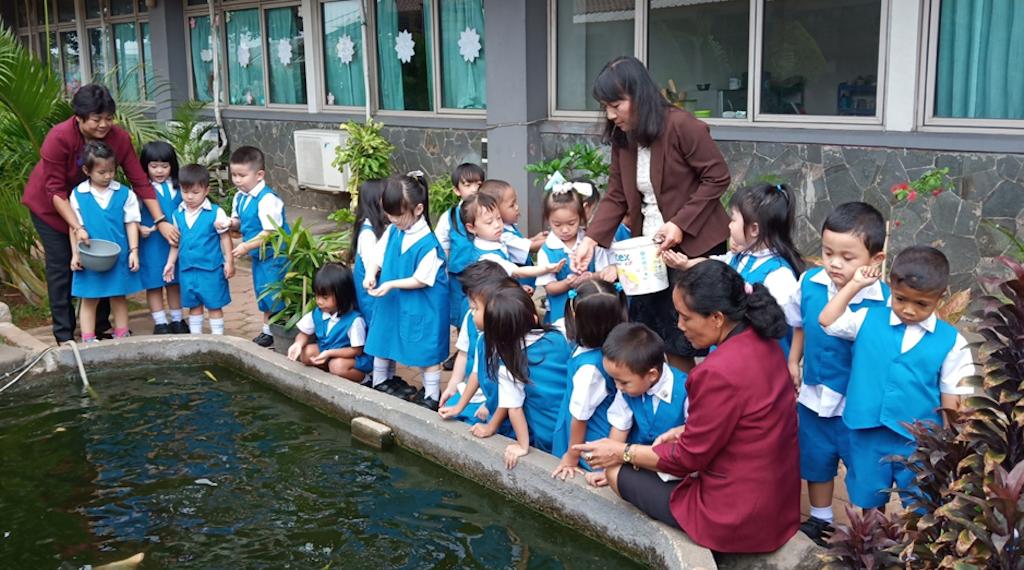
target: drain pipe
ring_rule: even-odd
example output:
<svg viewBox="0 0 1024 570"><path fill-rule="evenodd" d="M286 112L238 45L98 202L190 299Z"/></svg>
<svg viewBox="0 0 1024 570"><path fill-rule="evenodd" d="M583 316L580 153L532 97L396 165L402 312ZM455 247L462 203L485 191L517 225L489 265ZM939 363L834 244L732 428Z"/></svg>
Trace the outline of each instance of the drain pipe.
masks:
<svg viewBox="0 0 1024 570"><path fill-rule="evenodd" d="M74 340L69 340L62 344L71 347L77 366L80 377L84 388L88 393L94 397L97 395L92 388L88 381L87 376L83 362L81 358L79 350Z"/></svg>
<svg viewBox="0 0 1024 570"><path fill-rule="evenodd" d="M58 347L49 347L38 353L32 361L5 374L4 378L12 374L17 373L15 378L0 388L0 394L15 384L22 378L41 360L49 353ZM98 395L89 383L83 362L80 355L77 345L72 339L62 344L71 346L78 370L84 389L95 399Z"/></svg>

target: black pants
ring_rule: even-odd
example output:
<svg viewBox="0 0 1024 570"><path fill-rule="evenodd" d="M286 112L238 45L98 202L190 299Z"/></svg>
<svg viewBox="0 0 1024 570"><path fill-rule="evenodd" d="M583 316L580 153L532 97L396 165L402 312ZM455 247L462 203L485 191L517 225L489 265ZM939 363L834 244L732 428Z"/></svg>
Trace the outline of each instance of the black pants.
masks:
<svg viewBox="0 0 1024 570"><path fill-rule="evenodd" d="M632 504L652 518L679 529L679 524L672 513L670 507L670 498L673 491L680 483L680 481L665 482L658 476L656 472L645 469L634 470L630 465L623 465L618 473L617 486L621 498Z"/></svg>
<svg viewBox="0 0 1024 570"><path fill-rule="evenodd" d="M45 253L45 270L49 300L51 310L53 334L58 343L73 339L76 326L76 317L71 293L72 273L70 266L72 252L68 235L51 227L33 213L31 217L38 234ZM110 328L109 316L110 312L109 299L102 299L97 307L96 332L103 332Z"/></svg>

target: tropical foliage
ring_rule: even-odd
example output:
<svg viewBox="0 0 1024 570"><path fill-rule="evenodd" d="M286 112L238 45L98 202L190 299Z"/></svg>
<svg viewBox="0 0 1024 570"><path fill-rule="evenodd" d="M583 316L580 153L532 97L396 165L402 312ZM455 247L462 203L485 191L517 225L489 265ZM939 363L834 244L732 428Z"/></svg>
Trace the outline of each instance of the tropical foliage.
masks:
<svg viewBox="0 0 1024 570"><path fill-rule="evenodd" d="M358 187L363 181L387 178L391 173L391 155L395 148L382 134L383 124L369 118L364 124L352 121L340 126L348 133L347 144L336 149L336 157L331 165L341 171L347 167L349 171L349 191L351 198L351 209L355 209L358 198Z"/></svg>
<svg viewBox="0 0 1024 570"><path fill-rule="evenodd" d="M454 189L450 177L442 176L429 185L428 191L429 203L429 211L432 219L432 223L436 224L437 220L452 207L459 203L459 196L455 194Z"/></svg>
<svg viewBox="0 0 1024 570"><path fill-rule="evenodd" d="M532 163L525 166L528 172L541 175L536 184L543 185L549 177L558 171L568 179L576 177L585 177L602 189L606 186L610 165L601 149L595 146L583 143L577 143L554 159Z"/></svg>

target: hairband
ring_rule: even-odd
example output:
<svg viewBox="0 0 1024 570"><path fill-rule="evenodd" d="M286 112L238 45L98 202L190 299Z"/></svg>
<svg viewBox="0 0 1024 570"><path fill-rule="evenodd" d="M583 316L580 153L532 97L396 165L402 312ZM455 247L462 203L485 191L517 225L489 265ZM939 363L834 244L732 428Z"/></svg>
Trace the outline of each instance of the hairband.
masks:
<svg viewBox="0 0 1024 570"><path fill-rule="evenodd" d="M744 288L745 294L749 296L753 293L753 287L750 283L744 282Z"/></svg>
<svg viewBox="0 0 1024 570"><path fill-rule="evenodd" d="M570 289L567 293L568 298L570 299L574 299L576 298L578 293L575 289Z"/></svg>
<svg viewBox="0 0 1024 570"><path fill-rule="evenodd" d="M774 187L775 191L781 194L787 201L788 203L789 199L788 193L782 184L775 184Z"/></svg>
<svg viewBox="0 0 1024 570"><path fill-rule="evenodd" d="M592 184L585 182L572 182L566 181L563 175L558 170L549 177L544 187L544 190L553 194L561 194L573 191L585 198L590 198L594 192Z"/></svg>
<svg viewBox="0 0 1024 570"><path fill-rule="evenodd" d="M623 291L623 287L621 283L621 282L616 281L614 284L615 291L620 293Z"/></svg>

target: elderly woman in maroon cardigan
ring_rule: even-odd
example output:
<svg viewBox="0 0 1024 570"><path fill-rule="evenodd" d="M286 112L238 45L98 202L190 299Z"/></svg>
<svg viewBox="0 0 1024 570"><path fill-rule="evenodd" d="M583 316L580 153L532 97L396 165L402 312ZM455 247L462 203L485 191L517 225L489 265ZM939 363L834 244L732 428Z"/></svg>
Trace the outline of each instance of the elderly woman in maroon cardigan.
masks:
<svg viewBox="0 0 1024 570"><path fill-rule="evenodd" d="M76 322L71 297L71 249L68 234L73 231L78 242L89 243L88 229L80 226L69 202L71 189L86 179L80 155L87 141L100 140L109 146L137 196L152 215L161 234L172 243L177 244L179 232L167 219L173 212L162 212L154 190L141 166L128 133L113 124L115 104L108 90L101 85L90 84L81 87L75 94L72 101L74 116L54 126L43 141L39 161L31 172L23 193L22 203L28 207L45 253L45 269L55 338L59 342L73 339ZM104 301L97 313L97 331L105 331L109 326L109 306Z"/></svg>
<svg viewBox="0 0 1024 570"><path fill-rule="evenodd" d="M625 222L634 237L647 236L660 243L661 250L674 248L692 258L725 253L729 218L719 200L731 182L728 168L706 125L691 114L668 104L644 65L634 57L620 57L609 62L595 80L592 94L607 112L603 139L612 145L608 190L575 253L573 268L587 267L595 245L609 246L620 223ZM671 364L686 371L693 367L693 358L707 353L693 348L675 326L676 316L672 306L670 291L630 298L630 320L644 323L663 337Z"/></svg>
<svg viewBox="0 0 1024 570"><path fill-rule="evenodd" d="M748 285L731 267L711 259L683 272L673 291L673 301L679 314L679 326L695 347L718 347L692 371L687 380L688 416L685 424L660 435L651 446L628 445L608 439L575 446L594 468L605 468L609 483L617 493L652 517L686 532L696 543L720 552L767 552L777 550L798 531L800 512L800 480L795 397L785 358L777 339L785 335L787 328L782 311L764 285ZM661 474L675 476L669 482Z"/></svg>

